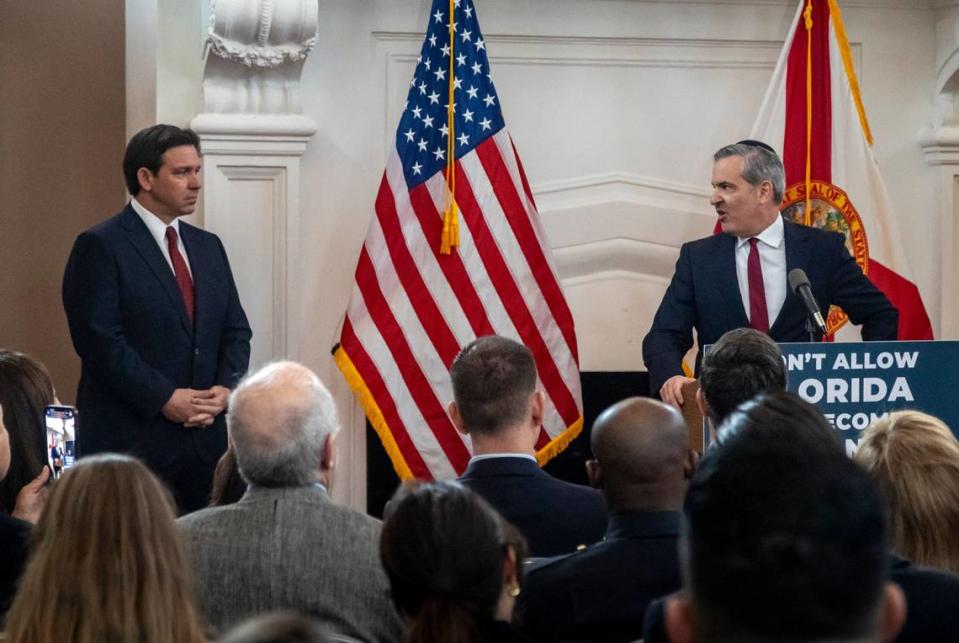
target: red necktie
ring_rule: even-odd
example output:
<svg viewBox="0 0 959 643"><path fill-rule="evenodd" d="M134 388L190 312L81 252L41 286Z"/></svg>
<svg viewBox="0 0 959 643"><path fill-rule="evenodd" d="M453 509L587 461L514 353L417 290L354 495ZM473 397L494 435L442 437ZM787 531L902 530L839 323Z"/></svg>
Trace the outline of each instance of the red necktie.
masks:
<svg viewBox="0 0 959 643"><path fill-rule="evenodd" d="M193 281L185 261L179 251L177 241L177 232L172 226L168 226L165 233L170 257L174 270L176 280L179 287L188 316L192 323L194 314L194 288Z"/></svg>
<svg viewBox="0 0 959 643"><path fill-rule="evenodd" d="M769 323L759 251L757 246L758 238L749 238L750 249L747 266L750 314L750 328L769 334Z"/></svg>

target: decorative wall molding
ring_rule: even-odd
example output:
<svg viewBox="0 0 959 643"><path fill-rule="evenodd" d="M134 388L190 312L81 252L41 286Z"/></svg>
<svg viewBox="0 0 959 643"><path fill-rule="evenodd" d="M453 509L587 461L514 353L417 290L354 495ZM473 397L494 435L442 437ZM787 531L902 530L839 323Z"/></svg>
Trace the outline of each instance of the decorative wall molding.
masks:
<svg viewBox="0 0 959 643"><path fill-rule="evenodd" d="M301 113L300 78L305 60L317 43L318 3L314 0L216 0L211 7L210 26L206 41L206 60L203 83L204 111L213 113L297 114Z"/></svg>

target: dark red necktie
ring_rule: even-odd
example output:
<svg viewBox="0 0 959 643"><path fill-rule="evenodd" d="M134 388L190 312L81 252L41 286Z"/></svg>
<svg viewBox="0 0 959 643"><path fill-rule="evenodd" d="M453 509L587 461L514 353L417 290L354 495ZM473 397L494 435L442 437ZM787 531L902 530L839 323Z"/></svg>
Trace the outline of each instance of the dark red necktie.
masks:
<svg viewBox="0 0 959 643"><path fill-rule="evenodd" d="M750 328L769 334L769 323L759 251L757 246L758 238L749 238L750 249L747 266L750 314Z"/></svg>
<svg viewBox="0 0 959 643"><path fill-rule="evenodd" d="M179 251L177 241L177 232L172 226L168 226L165 233L170 257L174 270L176 280L179 287L188 316L192 323L194 316L194 284L185 261Z"/></svg>

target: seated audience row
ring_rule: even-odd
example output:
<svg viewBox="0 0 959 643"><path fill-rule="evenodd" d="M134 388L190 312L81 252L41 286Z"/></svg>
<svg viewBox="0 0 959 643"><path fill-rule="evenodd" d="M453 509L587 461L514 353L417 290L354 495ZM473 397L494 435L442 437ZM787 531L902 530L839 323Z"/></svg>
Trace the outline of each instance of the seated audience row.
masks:
<svg viewBox="0 0 959 643"><path fill-rule="evenodd" d="M450 367L454 398L449 410L455 426L472 440L475 455L460 482L412 483L399 488L382 522L331 502L338 424L332 397L313 372L293 362L273 363L246 377L231 396L227 419L230 447L217 468L211 507L175 520L169 494L144 465L124 455L86 457L49 488L41 409L55 397L43 366L21 355L0 350L0 474L17 474L3 499L7 513L37 519L33 550L8 617L8 641L198 641L225 633L224 641L335 641L488 643L494 641L760 641L949 641L959 629L959 576L915 564L956 569L959 494L959 443L944 424L920 412L894 412L867 429L853 463L818 409L785 391L786 375L780 349L762 333L742 328L724 335L705 356L696 400L714 436L699 468L682 418L673 408L648 399L630 398L608 408L594 424L587 470L592 489L555 480L539 469L534 456L545 406L529 350L505 337L480 338L465 348ZM22 566L30 524L0 513L0 538L13 544L0 559L0 602ZM279 610L301 613L267 616L245 626L242 621ZM526 541L539 557L525 567Z"/></svg>

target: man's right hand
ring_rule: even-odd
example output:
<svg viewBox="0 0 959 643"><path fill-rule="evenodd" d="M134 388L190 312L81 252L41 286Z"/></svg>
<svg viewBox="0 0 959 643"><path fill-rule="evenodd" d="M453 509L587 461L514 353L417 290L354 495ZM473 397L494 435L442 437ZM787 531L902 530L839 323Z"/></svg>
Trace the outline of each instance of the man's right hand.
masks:
<svg viewBox="0 0 959 643"><path fill-rule="evenodd" d="M212 423L212 417L220 412L220 408L213 403L209 403L198 395L200 391L187 388L178 388L162 408L161 412L168 420L181 424L189 424L193 426L206 425L204 415L210 416L210 423Z"/></svg>
<svg viewBox="0 0 959 643"><path fill-rule="evenodd" d="M688 383L695 381L695 379L679 375L670 378L664 383L659 392L661 398L664 403L670 404L681 410L685 402L682 393L682 387Z"/></svg>

